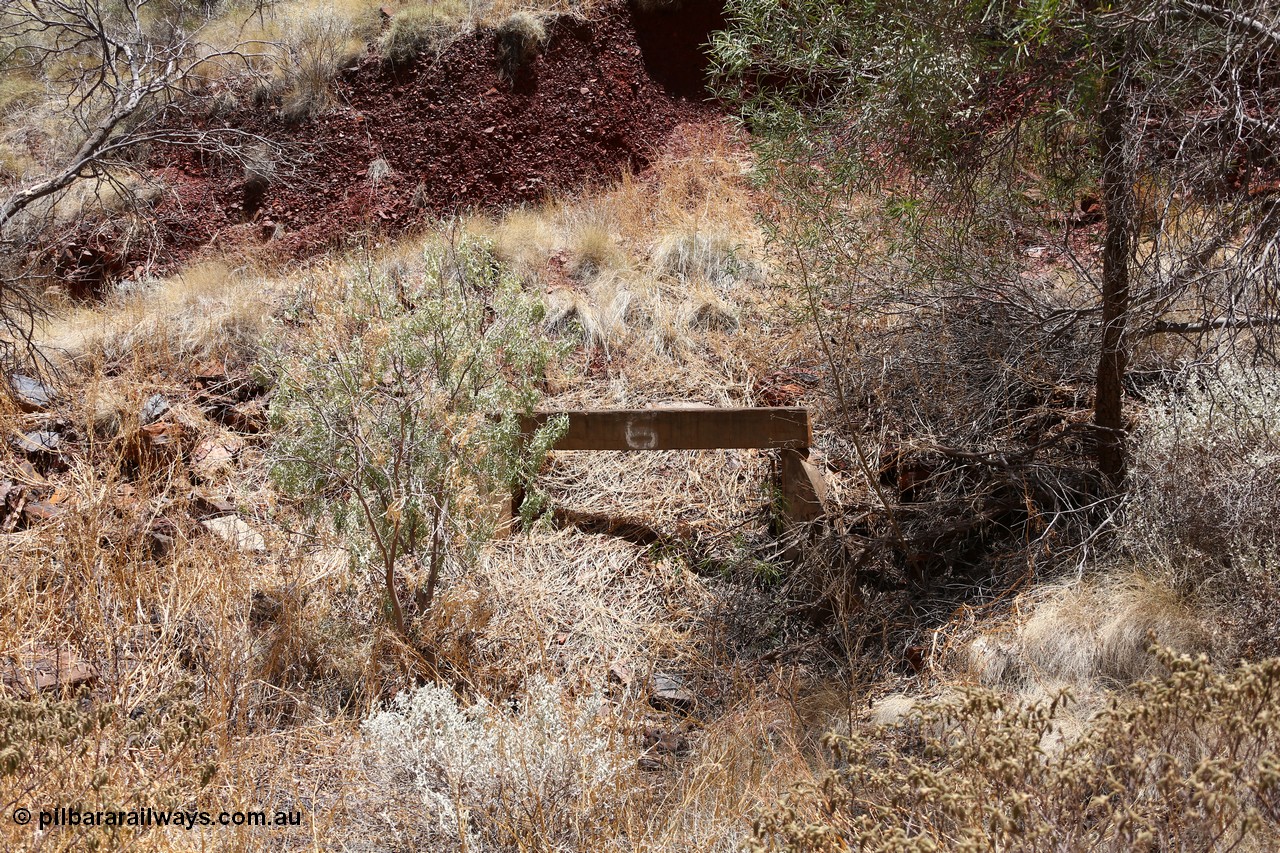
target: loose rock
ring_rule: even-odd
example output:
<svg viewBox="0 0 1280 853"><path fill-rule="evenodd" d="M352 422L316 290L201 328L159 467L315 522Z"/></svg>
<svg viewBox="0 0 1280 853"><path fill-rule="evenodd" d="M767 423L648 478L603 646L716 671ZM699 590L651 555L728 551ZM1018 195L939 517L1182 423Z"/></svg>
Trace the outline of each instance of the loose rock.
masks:
<svg viewBox="0 0 1280 853"><path fill-rule="evenodd" d="M237 516L223 516L202 521L201 525L211 533L242 552L251 553L260 553L266 550L265 540L262 535L242 519Z"/></svg>
<svg viewBox="0 0 1280 853"><path fill-rule="evenodd" d="M157 393L148 398L139 412L139 419L140 425L145 426L152 424L165 415L171 408L169 401L161 394Z"/></svg>
<svg viewBox="0 0 1280 853"><path fill-rule="evenodd" d="M196 472L205 478L209 478L221 471L230 470L235 456L242 448L242 442L232 439L223 440L210 438L199 443L193 452L192 461Z"/></svg>
<svg viewBox="0 0 1280 853"><path fill-rule="evenodd" d="M196 368L195 373L196 379L203 383L207 384L219 380L225 379L227 372L225 363L217 360L211 360L203 363Z"/></svg>
<svg viewBox="0 0 1280 853"><path fill-rule="evenodd" d="M628 687L634 679L634 670L629 666L621 662L612 664L608 672L608 680Z"/></svg>
<svg viewBox="0 0 1280 853"><path fill-rule="evenodd" d="M642 740L649 753L672 755L681 755L689 752L689 741L681 730L656 726L646 726L644 730Z"/></svg>
<svg viewBox="0 0 1280 853"><path fill-rule="evenodd" d="M34 524L54 519L64 512L63 508L44 501L29 501L23 508L23 516L28 524Z"/></svg>
<svg viewBox="0 0 1280 853"><path fill-rule="evenodd" d="M660 672L654 674L651 684L650 705L659 710L675 711L685 713L691 711L697 702L693 693L686 688L682 679L673 674Z"/></svg>
<svg viewBox="0 0 1280 853"><path fill-rule="evenodd" d="M191 496L192 506L197 515L201 518L207 518L233 514L235 510L235 505L227 496L213 495L195 491Z"/></svg>
<svg viewBox="0 0 1280 853"><path fill-rule="evenodd" d="M224 422L227 426L240 432L249 433L259 433L267 427L267 416L266 409L260 401L251 400L236 405L229 409L224 416Z"/></svg>
<svg viewBox="0 0 1280 853"><path fill-rule="evenodd" d="M181 442L183 431L180 425L166 421L147 425L140 430L130 442L129 453L131 459L138 464L165 464L176 458L181 452Z"/></svg>
<svg viewBox="0 0 1280 853"><path fill-rule="evenodd" d="M38 648L33 654L22 656L27 658L21 666L10 662L0 670L0 681L24 698L32 698L37 692L54 691L94 685L99 676L97 669L68 651Z"/></svg>
<svg viewBox="0 0 1280 853"><path fill-rule="evenodd" d="M47 411L57 399L57 394L53 389L36 379L20 374L12 374L11 383L17 403L24 412L38 412Z"/></svg>
<svg viewBox="0 0 1280 853"><path fill-rule="evenodd" d="M29 456L58 456L62 442L62 435L55 431L42 430L31 432L17 436L12 440L15 448Z"/></svg>
<svg viewBox="0 0 1280 853"><path fill-rule="evenodd" d="M151 530L148 535L152 557L158 559L165 557L173 551L176 543L174 537L167 533L161 532L158 530Z"/></svg>

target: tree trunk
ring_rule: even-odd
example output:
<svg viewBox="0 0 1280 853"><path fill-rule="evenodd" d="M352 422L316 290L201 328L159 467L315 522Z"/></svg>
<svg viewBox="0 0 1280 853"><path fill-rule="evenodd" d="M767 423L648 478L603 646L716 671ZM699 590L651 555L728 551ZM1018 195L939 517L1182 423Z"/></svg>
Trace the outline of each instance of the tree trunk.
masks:
<svg viewBox="0 0 1280 853"><path fill-rule="evenodd" d="M395 585L394 557L391 562L384 562L385 583L391 609L391 616L392 626L402 638L408 639L408 634L403 612Z"/></svg>
<svg viewBox="0 0 1280 853"><path fill-rule="evenodd" d="M1127 147L1130 118L1125 100L1123 76L1113 71L1101 117L1102 192L1105 208L1105 229L1102 277L1102 340L1096 378L1094 419L1097 433L1097 466L1106 488L1112 495L1123 490L1126 473L1126 443L1123 412L1123 383L1127 369L1129 350L1127 328L1130 305L1130 260L1135 217L1132 156Z"/></svg>

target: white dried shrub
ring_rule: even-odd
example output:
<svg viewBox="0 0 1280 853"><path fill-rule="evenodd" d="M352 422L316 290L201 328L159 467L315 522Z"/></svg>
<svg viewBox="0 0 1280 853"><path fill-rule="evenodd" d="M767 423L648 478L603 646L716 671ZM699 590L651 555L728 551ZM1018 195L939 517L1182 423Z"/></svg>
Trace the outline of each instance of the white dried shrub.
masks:
<svg viewBox="0 0 1280 853"><path fill-rule="evenodd" d="M830 735L824 740L837 762L820 784L800 787L784 801L764 809L754 825L753 851L844 851L1036 851L1273 850L1280 841L1280 757L1275 750L1274 725L1280 710L1280 659L1244 664L1232 672L1217 672L1204 657L1194 658L1158 651L1166 675L1141 683L1085 724L1069 713L1067 696L1031 703L1012 701L988 690L970 689L906 712L894 725L857 729L846 736Z"/></svg>
<svg viewBox="0 0 1280 853"><path fill-rule="evenodd" d="M434 849L499 850L587 850L598 828L608 823L626 762L624 751L612 736L602 696L596 693L573 697L541 676L531 677L524 697L508 706L481 701L464 708L447 686L431 685L398 696L389 708L365 720L362 733L376 750L374 776L389 786L412 785L426 809L423 833Z"/></svg>
<svg viewBox="0 0 1280 853"><path fill-rule="evenodd" d="M1134 446L1132 498L1129 508L1129 538L1141 549L1187 574L1182 580L1203 580L1214 567L1227 566L1234 557L1273 551L1280 542L1280 514L1276 513L1276 495L1280 493L1280 374L1224 368L1212 376L1195 378L1186 391L1156 401L1139 431Z"/></svg>

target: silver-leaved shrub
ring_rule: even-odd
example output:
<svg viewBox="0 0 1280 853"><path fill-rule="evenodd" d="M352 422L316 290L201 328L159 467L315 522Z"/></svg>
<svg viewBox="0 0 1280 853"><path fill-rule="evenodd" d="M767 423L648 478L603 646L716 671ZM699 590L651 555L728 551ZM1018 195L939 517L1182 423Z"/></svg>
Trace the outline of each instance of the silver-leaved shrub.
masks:
<svg viewBox="0 0 1280 853"><path fill-rule="evenodd" d="M465 707L448 687L432 684L397 696L388 708L366 719L361 730L373 753L371 775L387 789L409 788L421 798L423 807L419 839L443 848L473 851L514 849L580 850L613 816L627 753L612 732L603 698L598 692L570 698L560 686L533 675L522 698L499 705L482 700Z"/></svg>
<svg viewBox="0 0 1280 853"><path fill-rule="evenodd" d="M396 590L402 585L412 591L418 614L429 612L442 573L463 571L500 521L499 506L515 482L531 477L564 423L551 423L530 437L521 434L520 418L533 410L546 369L558 350L539 332L544 307L498 264L486 244L466 238L440 245L428 244L420 272L392 276L369 265L350 272L334 316L330 346L280 356L271 369L280 378L270 412L274 436L272 479L316 520L328 520L351 551L354 565L383 583L390 624L407 637L413 629Z"/></svg>

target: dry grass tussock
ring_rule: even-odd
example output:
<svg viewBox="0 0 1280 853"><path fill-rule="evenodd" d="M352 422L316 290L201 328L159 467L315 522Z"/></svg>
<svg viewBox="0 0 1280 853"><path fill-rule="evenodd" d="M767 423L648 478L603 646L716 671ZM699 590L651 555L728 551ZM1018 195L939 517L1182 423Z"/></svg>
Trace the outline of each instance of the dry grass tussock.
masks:
<svg viewBox="0 0 1280 853"><path fill-rule="evenodd" d="M464 32L464 26L470 22L470 11L464 2L446 2L410 6L396 13L378 42L379 53L387 63L401 65L412 61L421 55L439 55L453 40Z"/></svg>
<svg viewBox="0 0 1280 853"><path fill-rule="evenodd" d="M16 430L49 425L64 432L63 463L19 476L62 510L55 518L0 537L3 563L19 567L0 584L1 723L19 758L16 772L0 772L0 796L9 801L165 807L301 809L303 826L282 830L121 831L84 827L42 839L8 822L0 831L5 849L190 849L276 849L340 838L346 849L409 848L435 838L438 814L424 821L424 797L441 789L411 780L434 758L385 749L369 729L397 692L415 687L413 654L386 630L377 578L355 571L342 539L324 525L310 526L278 495L268 475L272 437L229 417L230 394L267 395L271 379L254 376L259 356L283 348L318 351L333 346L347 299L373 279L393 293L423 273L423 243L447 239L432 235L359 258L333 259L289 280L269 281L213 263L116 294L99 306L78 309L47 328L41 344L59 360L59 399L52 412L24 416L5 401L0 421ZM748 672L729 668L711 635L733 607L732 585L700 578L681 557L613 538L536 526L530 532L489 544L470 567L447 566L437 607L423 618L446 676L436 704L472 728L477 751L462 756L525 774L523 786L491 791L493 776L448 791L450 806L476 814L474 830L488 845L511 849L530 832L571 849L738 849L745 834L748 805L776 797L806 764L788 715ZM765 477L763 458L740 453L737 475L724 476L731 459L654 457L630 493L650 492L637 514L658 527L705 529L723 537L755 512ZM697 684L717 684L713 702L679 714L648 706L650 672L666 668ZM531 775L531 757L597 756L611 771L588 779ZM537 721L505 709L537 698L568 727L554 747ZM85 696L53 689L31 694L42 672L68 679L70 661L91 671ZM654 727L681 741L677 751L657 753L661 772L643 772L636 764ZM253 536L227 539L205 524L211 514L247 524ZM591 492L555 468L546 483L568 497ZM594 697L608 700L580 722L554 711L582 707ZM6 443L0 480L16 475L23 459ZM632 400L626 374L602 382ZM678 506L673 494L702 480L703 488ZM566 778L574 798L557 800L554 778ZM370 316L359 334L377 338L380 321ZM158 416L146 412L157 393L169 404ZM608 675L615 664L632 674L624 685ZM578 367L569 363L558 381L567 389ZM666 482L673 464L687 473L681 484ZM216 466L205 464L212 447L227 451ZM496 710L477 723L483 701Z"/></svg>
<svg viewBox="0 0 1280 853"><path fill-rule="evenodd" d="M777 366L790 344L768 325L775 308L773 295L764 289L767 257L756 221L751 193L742 177L745 163L741 148L723 126L686 127L667 153L642 175L625 175L618 185L584 197L511 212L500 221L474 220L468 227L493 239L498 256L532 288L543 289L548 308L546 327L554 334L579 340L587 368L594 364L605 374L565 385L565 399L594 397L594 405L632 405L674 400L726 403L749 400L756 377ZM626 375L625 384L594 381Z"/></svg>
<svg viewBox="0 0 1280 853"><path fill-rule="evenodd" d="M321 355L387 340L387 316L353 310L372 286L405 318L435 250L462 235L431 233L272 281L211 263L112 297L46 328L45 349L60 356L59 399L51 412L26 414L0 399L0 429L60 429L66 440L59 459L27 468L16 447L0 444L0 482L14 481L62 511L0 536L0 621L0 728L13 761L0 762L0 801L302 811L298 828L125 831L83 827L44 836L0 820L0 848L20 850L383 849L742 850L763 807L757 844L822 849L826 841L870 838L869 849L936 849L998 829L1016 850L1050 832L1059 850L1096 829L1103 850L1161 841L1160 802L1173 803L1171 829L1194 850L1215 822L1248 827L1264 850L1277 765L1258 737L1275 701L1275 673L1264 666L1232 673L1150 652L1148 642L1228 658L1204 599L1148 565L1028 590L1001 613L946 626L919 674L862 648L870 666L793 613L788 572L766 561L770 457L756 452L554 454L538 481L551 496L552 516L446 564L433 607L420 612L406 583L402 600L434 659L389 630L382 579L359 566L349 538L284 498L271 477L271 421L245 416L270 407L273 377L257 375L283 353ZM494 241L493 255L550 305L542 332L574 346L541 380L545 406L754 405L761 378L806 356L801 336L779 319L736 148L720 129L700 129L649 172L597 193L457 226ZM646 544L554 524L555 510L623 521L657 535ZM699 322L684 306L700 292L719 301L736 323ZM82 693L37 684L50 670L68 679L72 663L91 668ZM1161 735L1177 741L1167 778L1148 774ZM857 721L867 696L892 691L870 714L893 729L867 730ZM1023 823L1004 823L981 803L1021 803ZM209 516L243 523L261 539L228 536ZM656 675L679 679L675 699L655 702ZM652 336L663 310L676 319L666 346ZM1119 754L1128 795L1102 774ZM556 319L557 299L578 299L577 320ZM1121 824L1115 804L1135 804L1137 822ZM169 403L157 417L144 413L157 393ZM1255 787L1253 800L1215 767Z"/></svg>
<svg viewBox="0 0 1280 853"><path fill-rule="evenodd" d="M548 37L546 26L540 17L528 11L520 11L513 14L496 27L496 32L499 43L499 60L504 74L510 79L515 79L543 48Z"/></svg>
<svg viewBox="0 0 1280 853"><path fill-rule="evenodd" d="M45 329L40 342L45 353L56 360L90 370L90 365L119 367L125 364L142 375L152 371L215 360L245 365L255 358L276 303L289 285L266 280L250 270L234 270L216 261L187 269L167 279L140 282L111 296L103 309L78 307L64 314Z"/></svg>
<svg viewBox="0 0 1280 853"><path fill-rule="evenodd" d="M957 687L975 686L1019 708L1056 703L1057 724L1041 746L1055 749L1085 734L1090 720L1104 708L1111 697L1127 694L1136 683L1168 674L1158 648L1189 655L1208 654L1221 661L1230 660L1229 642L1221 634L1215 609L1180 595L1144 568L1128 566L1083 577L1039 583L1013 600L1000 615L955 620L935 632L935 672L928 691L889 694L877 700L863 717L873 724L893 725L911 716L938 698L955 699Z"/></svg>
<svg viewBox="0 0 1280 853"><path fill-rule="evenodd" d="M364 724L363 786L350 814L358 827L379 832L380 843L398 849L523 849L533 841L548 848L608 851L741 850L746 837L745 814L780 795L787 785L810 775L801 750L779 733L786 729L786 711L766 702L747 702L700 733L697 746L674 773L646 773L635 769L630 724L608 696L589 688L575 694L536 675L511 708L483 703L464 706L448 691L432 685L404 695ZM349 850L385 849L364 840L352 840ZM441 816L440 821L422 821L423 808Z"/></svg>
<svg viewBox="0 0 1280 853"><path fill-rule="evenodd" d="M673 566L649 558L640 547L609 537L548 530L497 541L484 553L476 569L450 582L441 610L467 614L466 630L478 631L460 651L471 657L472 671L501 673L503 689L514 689L531 674L573 678L589 673L602 674L616 661L649 661L671 655L674 639L665 625L674 607L692 606L685 596L698 597L698 586Z"/></svg>
<svg viewBox="0 0 1280 853"><path fill-rule="evenodd" d="M1270 498L1280 486L1280 378L1271 368L1244 369L1227 365L1217 368L1189 368L1183 377L1185 389L1155 396L1141 427L1135 461L1135 486L1127 535L1131 545L1170 570L1170 581L1185 587L1202 586L1230 568L1231 556L1272 550L1280 540L1280 531Z"/></svg>
<svg viewBox="0 0 1280 853"><path fill-rule="evenodd" d="M1094 579L1041 585L1017 601L1012 623L984 633L966 644L962 654L968 672L985 686L1018 688L1039 685L1069 685L1079 693L1094 693L1125 686L1158 673L1158 664L1150 652L1151 642L1189 654L1212 651L1212 630L1191 603L1140 571L1132 570Z"/></svg>

